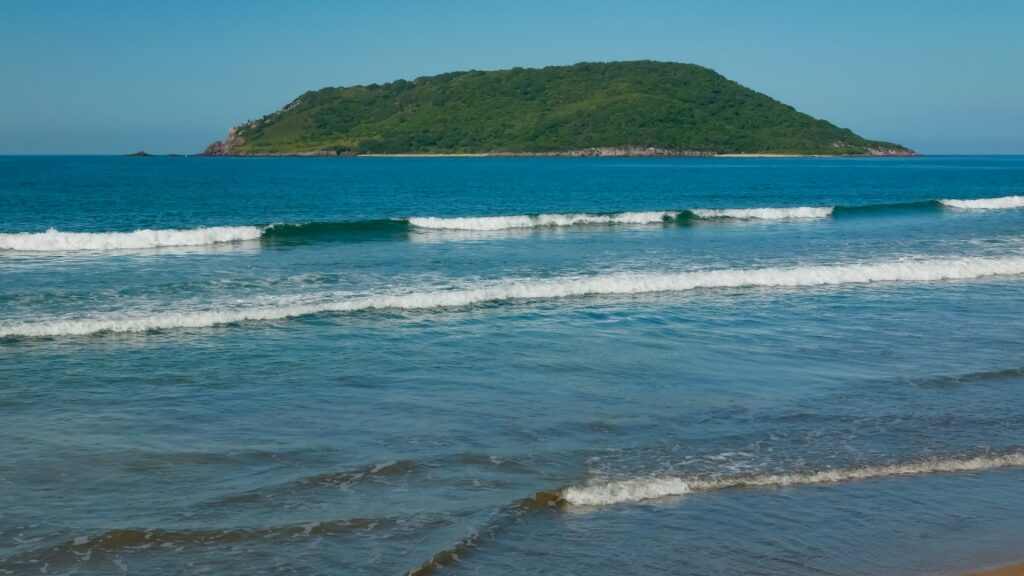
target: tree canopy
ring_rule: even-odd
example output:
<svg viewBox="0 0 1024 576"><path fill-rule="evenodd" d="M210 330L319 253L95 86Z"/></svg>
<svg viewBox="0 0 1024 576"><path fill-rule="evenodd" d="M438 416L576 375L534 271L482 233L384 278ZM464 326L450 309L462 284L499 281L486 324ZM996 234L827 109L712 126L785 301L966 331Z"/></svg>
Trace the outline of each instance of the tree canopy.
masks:
<svg viewBox="0 0 1024 576"><path fill-rule="evenodd" d="M864 139L849 130L812 117L732 81L707 68L691 64L639 61L631 62L589 63L533 69L456 72L378 85L326 88L305 93L281 110L236 128L228 152L234 154L265 154L328 151L346 153L508 153L555 152L600 147L652 147L672 150L731 153L862 154L875 150L906 151L901 145Z"/></svg>

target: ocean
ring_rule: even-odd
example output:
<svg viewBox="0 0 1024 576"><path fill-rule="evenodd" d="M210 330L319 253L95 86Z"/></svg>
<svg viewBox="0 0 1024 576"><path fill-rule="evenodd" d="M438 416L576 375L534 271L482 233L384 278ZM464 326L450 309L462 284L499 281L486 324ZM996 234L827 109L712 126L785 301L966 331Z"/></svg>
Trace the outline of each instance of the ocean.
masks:
<svg viewBox="0 0 1024 576"><path fill-rule="evenodd" d="M1021 559L1024 500L1024 157L917 157L913 158L193 158L0 157L0 574L456 574L947 575Z"/></svg>

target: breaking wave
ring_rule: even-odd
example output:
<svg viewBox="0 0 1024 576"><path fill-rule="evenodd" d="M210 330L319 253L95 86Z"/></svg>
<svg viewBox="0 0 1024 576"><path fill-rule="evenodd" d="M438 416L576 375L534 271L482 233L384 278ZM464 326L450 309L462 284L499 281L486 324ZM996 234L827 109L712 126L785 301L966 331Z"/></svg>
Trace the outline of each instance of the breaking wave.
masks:
<svg viewBox="0 0 1024 576"><path fill-rule="evenodd" d="M502 216L441 218L437 217L413 217L408 220L410 225L418 228L444 230L468 230L491 231L521 228L548 227L557 227L590 224L654 224L674 220L679 216L679 212L659 211L654 212L628 212L609 214L549 214Z"/></svg>
<svg viewBox="0 0 1024 576"><path fill-rule="evenodd" d="M989 455L958 459L933 459L906 463L831 469L817 471L711 478L662 476L593 483L565 488L557 493L560 500L567 504L582 506L601 506L682 495L689 493L736 488L779 487L847 482L884 477L979 471L1024 465L1024 453L1016 452L1002 455Z"/></svg>
<svg viewBox="0 0 1024 576"><path fill-rule="evenodd" d="M138 230L131 232L64 232L51 228L45 232L33 233L0 233L0 250L39 252L132 250L166 247L199 246L220 243L259 239L265 230L261 226L222 226L204 228L188 229Z"/></svg>
<svg viewBox="0 0 1024 576"><path fill-rule="evenodd" d="M415 217L408 220L410 225L421 229L491 231L524 228L559 227L581 225L604 225L627 224L637 225L679 222L696 219L752 219L771 220L827 217L832 213L833 207L795 207L788 208L712 209L698 209L675 211L624 212L607 214L579 213L447 218L433 217Z"/></svg>
<svg viewBox="0 0 1024 576"><path fill-rule="evenodd" d="M951 199L929 200L899 203L843 206L793 207L767 207L706 209L700 208L669 211L652 211L609 213L564 213L525 215L471 217L412 217L407 222L413 227L422 229L491 231L511 229L592 225L685 223L696 220L718 220L723 219L746 220L822 219L839 215L864 214L881 212L928 211L945 207L965 209L1008 209L1024 207L1024 196L1006 196L1008 197L962 200Z"/></svg>
<svg viewBox="0 0 1024 576"><path fill-rule="evenodd" d="M1024 465L1024 452L1015 452L1001 455L985 455L961 458L920 460L906 463L830 469L818 471L708 478L678 476L647 477L607 482L594 481L585 485L541 491L499 510L491 522L477 529L451 546L434 554L423 563L408 572L409 576L427 576L454 564L477 549L486 541L498 537L504 529L516 519L526 514L551 512L571 506L596 507L683 495L696 492L743 488L767 488L848 482L882 477L980 471Z"/></svg>
<svg viewBox="0 0 1024 576"><path fill-rule="evenodd" d="M973 210L990 210L1024 208L1024 196L1007 196L997 198L928 200L903 203L845 206L803 207L773 207L671 210L606 213L559 213L524 215L445 217L419 217L328 222L283 223L264 225L206 227L191 229L147 229L128 232L65 232L52 228L44 232L0 233L0 250L36 252L107 251L196 246L260 239L272 243L304 242L335 236L347 239L405 237L414 232L446 231L494 231L598 225L651 225L664 224L685 225L705 220L804 220L887 212L940 210L946 208Z"/></svg>
<svg viewBox="0 0 1024 576"><path fill-rule="evenodd" d="M0 337L44 337L86 335L104 332L124 333L181 328L200 328L250 321L271 321L322 313L344 313L376 309L411 310L467 306L490 302L549 299L592 295L637 294L686 291L705 288L776 287L800 287L888 282L919 282L968 279L1024 274L1024 257L894 261L881 263L777 268L709 270L668 274L630 273L552 278L531 278L493 282L480 286L364 296L296 303L293 298L276 304L233 307L222 309L183 310L146 313L123 312L91 317L64 317L33 321L0 323Z"/></svg>
<svg viewBox="0 0 1024 576"><path fill-rule="evenodd" d="M943 199L939 202L945 206L959 209L980 210L988 210L1007 209L1024 208L1024 196L1006 196L1004 197L988 198L964 200L952 199Z"/></svg>
<svg viewBox="0 0 1024 576"><path fill-rule="evenodd" d="M760 208L738 209L696 209L691 211L696 217L704 219L719 218L746 219L772 220L787 219L809 219L826 218L832 215L834 207L794 207L792 208Z"/></svg>

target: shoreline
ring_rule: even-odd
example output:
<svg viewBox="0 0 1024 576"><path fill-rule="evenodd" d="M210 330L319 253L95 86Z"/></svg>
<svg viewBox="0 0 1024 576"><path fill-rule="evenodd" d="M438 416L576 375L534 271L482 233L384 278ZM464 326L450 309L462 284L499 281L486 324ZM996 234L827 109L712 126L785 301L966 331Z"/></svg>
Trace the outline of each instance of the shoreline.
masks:
<svg viewBox="0 0 1024 576"><path fill-rule="evenodd" d="M788 158L897 158L920 157L918 153L904 154L791 154L769 153L683 154L660 154L584 155L568 153L446 153L338 154L319 152L299 152L293 153L243 154L196 154L187 156L251 158L298 157L352 158L621 158L721 158L732 159L755 158L765 159Z"/></svg>
<svg viewBox="0 0 1024 576"><path fill-rule="evenodd" d="M304 157L367 157L430 158L450 157L455 158L540 158L561 157L586 158L758 158L859 157L896 157L917 156L917 152L905 148L873 147L860 148L858 153L795 153L773 152L723 153L712 150L679 149L650 146L608 146L576 148L552 151L521 152L505 151L481 152L417 152L395 153L358 153L354 151L331 149L319 149L289 152L250 153L246 151L236 152L236 148L246 143L232 131L225 142L218 141L212 144L203 152L203 156L244 156L267 157L289 156Z"/></svg>
<svg viewBox="0 0 1024 576"><path fill-rule="evenodd" d="M431 158L444 157L499 158L516 158L520 157L533 158L540 157L563 158L567 157L578 158L796 158L819 157L846 157L854 155L821 155L799 154L763 153L746 153L724 154L711 153L691 154L631 154L583 155L568 153L428 153L397 153L395 154L359 154L354 157L418 157ZM860 156L871 156L869 155L856 155Z"/></svg>
<svg viewBox="0 0 1024 576"><path fill-rule="evenodd" d="M968 573L963 576L1024 576L1024 563L1017 563L1015 564L1005 565L1000 567L987 569Z"/></svg>

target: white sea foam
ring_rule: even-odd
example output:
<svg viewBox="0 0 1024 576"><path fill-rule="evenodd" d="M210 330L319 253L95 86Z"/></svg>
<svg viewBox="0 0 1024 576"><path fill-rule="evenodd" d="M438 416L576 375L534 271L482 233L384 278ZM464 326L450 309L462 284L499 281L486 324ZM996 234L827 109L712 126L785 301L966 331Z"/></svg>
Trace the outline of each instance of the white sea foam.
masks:
<svg viewBox="0 0 1024 576"><path fill-rule="evenodd" d="M583 506L600 506L687 494L693 492L749 487L782 487L856 481L882 477L942 473L979 471L1015 466L1024 466L1024 453L1017 452L1003 455L989 455L958 459L935 459L897 464L828 469L820 471L710 478L659 476L604 482L597 481L585 485L565 488L560 493L561 498L569 504Z"/></svg>
<svg viewBox="0 0 1024 576"><path fill-rule="evenodd" d="M256 226L226 226L190 229L137 230L132 232L64 232L51 228L45 232L35 233L0 233L0 250L43 252L72 251L97 251L126 250L181 246L197 246L245 240L252 240L260 238L264 228Z"/></svg>
<svg viewBox="0 0 1024 576"><path fill-rule="evenodd" d="M965 200L957 199L943 199L939 202L946 206L962 209L977 210L986 210L1009 209L1020 208L1024 207L1024 196L1007 196L1003 197L974 199Z"/></svg>
<svg viewBox="0 0 1024 576"><path fill-rule="evenodd" d="M584 213L568 214L550 214L503 216L442 218L436 217L414 217L409 219L409 223L417 228L447 230L468 230L491 231L520 228L549 227L558 227L589 224L656 224L676 217L679 212L656 211L652 212L626 212L614 214L588 214Z"/></svg>
<svg viewBox="0 0 1024 576"><path fill-rule="evenodd" d="M697 218L710 219L752 219L769 220L827 218L833 213L833 207L794 207L787 208L712 209L696 209L684 211L666 211L626 212L610 214L596 214L578 213L449 218L431 217L415 217L408 219L411 225L424 229L492 231L522 228L555 227L602 224L657 224L678 218L687 212Z"/></svg>
<svg viewBox="0 0 1024 576"><path fill-rule="evenodd" d="M290 299L269 304L251 305L211 310L185 310L149 313L125 312L93 317L70 317L0 324L0 337L24 336L36 337L91 334L101 332L134 332L178 328L197 328L248 321L276 320L319 313L340 313L372 309L396 309L407 310L465 306L494 301L548 299L588 295L631 294L683 291L703 288L772 287L794 287L886 282L918 282L1024 274L1024 257L901 261L868 264L698 271L667 274L621 273L617 274L499 281L476 287L398 293L303 302Z"/></svg>
<svg viewBox="0 0 1024 576"><path fill-rule="evenodd" d="M720 218L773 220L784 219L813 219L830 217L833 211L833 207L792 207L790 208L760 208L738 209L695 209L690 211L699 218Z"/></svg>
<svg viewBox="0 0 1024 576"><path fill-rule="evenodd" d="M584 225L642 225L659 224L689 214L697 218L716 219L724 218L774 220L783 219L824 218L832 215L832 207L796 207L790 208L712 209L699 209L684 211L655 211L602 214L577 213L443 218L439 217L414 217L408 219L409 224L417 228L435 230L464 231L491 231ZM128 232L66 232L51 228L44 232L0 233L0 250L38 252L135 250L152 248L197 246L238 241L259 239L268 228L263 226L223 226L189 229L147 229ZM942 202L976 202L946 200Z"/></svg>
<svg viewBox="0 0 1024 576"><path fill-rule="evenodd" d="M561 497L570 504L582 506L599 506L627 502L632 502L688 494L691 490L686 480L678 477L650 477L599 483L594 483L584 486L564 488L561 492Z"/></svg>

